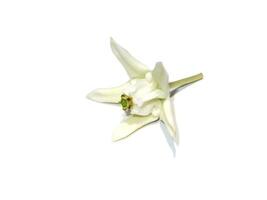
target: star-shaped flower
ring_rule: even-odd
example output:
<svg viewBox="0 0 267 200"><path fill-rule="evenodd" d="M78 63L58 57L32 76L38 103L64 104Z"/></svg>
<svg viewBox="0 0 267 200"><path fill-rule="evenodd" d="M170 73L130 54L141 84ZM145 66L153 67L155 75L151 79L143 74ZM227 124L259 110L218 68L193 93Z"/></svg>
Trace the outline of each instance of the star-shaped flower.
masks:
<svg viewBox="0 0 267 200"><path fill-rule="evenodd" d="M113 131L112 140L115 141L120 140L128 136L140 128L154 121L161 120L166 127L170 135L177 144L178 142L178 137L176 123L172 105L171 103L170 96L176 89L202 79L204 75L200 74L180 80L169 83L168 75L161 62L156 63L155 68L151 71L143 64L137 60L111 38L110 42L112 51L126 70L130 79L128 82L116 87L104 89L97 89L88 94L86 98L99 102L120 104L126 113L125 117L119 126Z"/></svg>

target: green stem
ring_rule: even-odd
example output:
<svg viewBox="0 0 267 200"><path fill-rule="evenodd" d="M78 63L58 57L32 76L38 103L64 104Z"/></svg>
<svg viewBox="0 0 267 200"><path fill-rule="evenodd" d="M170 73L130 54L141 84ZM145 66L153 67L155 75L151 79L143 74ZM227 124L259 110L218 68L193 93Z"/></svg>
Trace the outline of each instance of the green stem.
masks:
<svg viewBox="0 0 267 200"><path fill-rule="evenodd" d="M189 77L179 80L172 82L169 83L170 90L174 90L182 87L195 82L200 80L203 79L203 74L202 73Z"/></svg>

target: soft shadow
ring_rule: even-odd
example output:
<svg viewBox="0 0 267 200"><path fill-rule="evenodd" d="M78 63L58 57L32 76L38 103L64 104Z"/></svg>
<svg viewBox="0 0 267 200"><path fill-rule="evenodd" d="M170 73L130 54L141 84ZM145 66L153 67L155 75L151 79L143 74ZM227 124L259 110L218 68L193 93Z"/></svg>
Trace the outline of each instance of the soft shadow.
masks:
<svg viewBox="0 0 267 200"><path fill-rule="evenodd" d="M192 84L194 83L189 83L191 84L188 84L184 86L171 91L170 94L171 98L172 97L177 93L181 91Z"/></svg>
<svg viewBox="0 0 267 200"><path fill-rule="evenodd" d="M169 132L162 121L161 123L160 121L160 125L163 132L166 140L173 154L173 157L176 157L176 149L174 141L171 136Z"/></svg>

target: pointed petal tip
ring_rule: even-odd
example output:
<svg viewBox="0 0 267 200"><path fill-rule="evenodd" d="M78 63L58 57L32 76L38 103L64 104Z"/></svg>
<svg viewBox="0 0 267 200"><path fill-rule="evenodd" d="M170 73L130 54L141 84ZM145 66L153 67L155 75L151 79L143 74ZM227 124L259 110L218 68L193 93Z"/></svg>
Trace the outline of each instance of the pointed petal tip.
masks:
<svg viewBox="0 0 267 200"><path fill-rule="evenodd" d="M118 45L115 40L111 37L110 38L110 44L111 48L115 48L113 47Z"/></svg>
<svg viewBox="0 0 267 200"><path fill-rule="evenodd" d="M113 129L112 136L111 140L112 138L112 142L116 142L122 139L123 137L122 131L119 127L115 127L117 128Z"/></svg>
<svg viewBox="0 0 267 200"><path fill-rule="evenodd" d="M173 125L168 123L168 125L170 128L170 133L172 137L174 140L175 142L176 140L176 129Z"/></svg>
<svg viewBox="0 0 267 200"><path fill-rule="evenodd" d="M158 61L158 63L157 61L155 66L159 65L163 67L163 62L162 61Z"/></svg>
<svg viewBox="0 0 267 200"><path fill-rule="evenodd" d="M117 58L121 64L122 64L130 78L138 78L136 77L142 78L144 77L146 72L149 71L147 67L142 63L135 58L125 49L119 44L111 37L110 40L110 46L113 53Z"/></svg>
<svg viewBox="0 0 267 200"><path fill-rule="evenodd" d="M112 142L116 142L117 141L116 138L112 137L114 136L112 134L111 140Z"/></svg>
<svg viewBox="0 0 267 200"><path fill-rule="evenodd" d="M86 95L86 98L90 100L94 100L91 98L95 95L93 95L94 91L92 91Z"/></svg>
<svg viewBox="0 0 267 200"><path fill-rule="evenodd" d="M169 76L167 72L162 63L163 62L157 62L152 72L152 75L154 79L157 83L159 88L164 92L164 96L167 98L169 95L170 90L169 89Z"/></svg>
<svg viewBox="0 0 267 200"><path fill-rule="evenodd" d="M117 129L115 129L112 134L112 139L111 137L112 141L112 142L116 142L121 140L128 136L129 135L124 135L124 133Z"/></svg>
<svg viewBox="0 0 267 200"><path fill-rule="evenodd" d="M113 134L111 140L112 138L112 142L116 142L122 139L123 138L118 138L117 136Z"/></svg>
<svg viewBox="0 0 267 200"><path fill-rule="evenodd" d="M177 133L177 129L169 124L165 126L169 126L169 133L171 137L177 146L179 145L179 138Z"/></svg>
<svg viewBox="0 0 267 200"><path fill-rule="evenodd" d="M97 89L96 89L92 91L87 94L86 97L87 99L97 102L102 102L96 97L98 96L97 93Z"/></svg>

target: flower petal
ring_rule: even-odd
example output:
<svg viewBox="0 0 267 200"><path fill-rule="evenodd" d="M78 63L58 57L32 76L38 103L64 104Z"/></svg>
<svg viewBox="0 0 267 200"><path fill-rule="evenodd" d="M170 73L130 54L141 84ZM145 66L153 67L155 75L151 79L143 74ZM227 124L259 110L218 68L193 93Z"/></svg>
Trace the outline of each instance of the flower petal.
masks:
<svg viewBox="0 0 267 200"><path fill-rule="evenodd" d="M140 99L144 102L145 102L149 101L153 99L160 98L158 99L162 99L166 98L165 93L160 89L156 89L152 91L147 94L146 94Z"/></svg>
<svg viewBox="0 0 267 200"><path fill-rule="evenodd" d="M171 100L170 101L170 97L169 97L163 101L162 104L162 108L160 116L160 120L164 123L169 132L172 137L176 142L178 145L178 139L177 128L176 124L175 117Z"/></svg>
<svg viewBox="0 0 267 200"><path fill-rule="evenodd" d="M94 90L87 95L87 98L93 100L93 101L109 103L119 103L121 99L121 96L123 92L123 90L129 86L129 85L128 81L127 83L121 85L117 87L101 89L98 89Z"/></svg>
<svg viewBox="0 0 267 200"><path fill-rule="evenodd" d="M110 43L112 51L114 54L124 67L128 74L130 78L144 78L145 74L149 71L147 67L139 61L133 57L130 53L119 45L111 38L110 41Z"/></svg>
<svg viewBox="0 0 267 200"><path fill-rule="evenodd" d="M152 115L146 116L142 116L130 115L130 116L123 120L119 126L114 130L112 137L112 141L117 141L122 139L128 136L137 130L150 123L159 119L156 117Z"/></svg>
<svg viewBox="0 0 267 200"><path fill-rule="evenodd" d="M145 103L141 106L139 106L136 104L135 103L131 109L131 114L136 115L146 116L152 114L154 110L154 114L157 112L155 112L157 108L161 109L161 101L157 99L156 99L154 100L153 100L149 102ZM155 114L154 116L156 116Z"/></svg>
<svg viewBox="0 0 267 200"><path fill-rule="evenodd" d="M165 97L168 97L169 95L169 87L168 78L168 74L165 69L162 63L161 62L157 62L155 67L152 73L152 75L154 79L157 83L160 90L161 89L164 93Z"/></svg>

